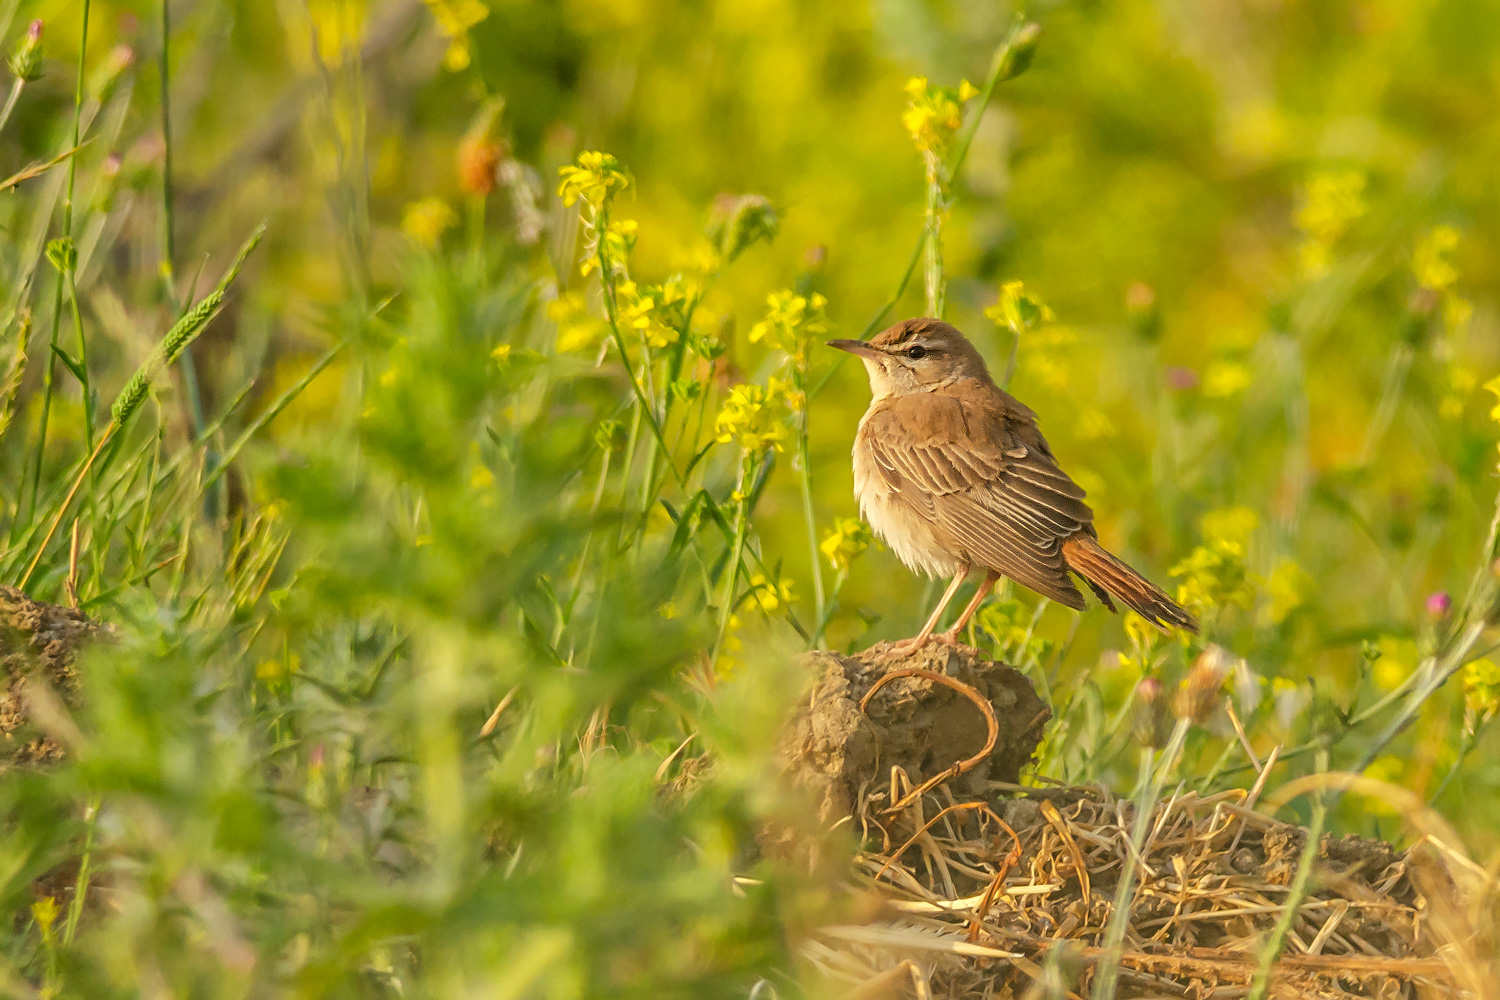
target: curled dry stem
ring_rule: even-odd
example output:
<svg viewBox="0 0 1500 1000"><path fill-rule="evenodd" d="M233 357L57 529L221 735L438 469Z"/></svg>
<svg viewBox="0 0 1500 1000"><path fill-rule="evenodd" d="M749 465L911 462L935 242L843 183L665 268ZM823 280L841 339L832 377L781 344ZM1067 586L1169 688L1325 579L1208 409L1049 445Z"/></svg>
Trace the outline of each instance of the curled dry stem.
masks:
<svg viewBox="0 0 1500 1000"><path fill-rule="evenodd" d="M891 680L914 676L948 687L967 697L979 708L985 719L987 727L986 742L979 752L963 761L956 762L952 767L917 786L883 812L887 814L898 812L908 804L944 782L968 771L989 757L999 737L999 725L989 702L970 686L955 678L922 668L902 668L887 673L876 681L861 699L859 707L863 714L874 694Z"/></svg>

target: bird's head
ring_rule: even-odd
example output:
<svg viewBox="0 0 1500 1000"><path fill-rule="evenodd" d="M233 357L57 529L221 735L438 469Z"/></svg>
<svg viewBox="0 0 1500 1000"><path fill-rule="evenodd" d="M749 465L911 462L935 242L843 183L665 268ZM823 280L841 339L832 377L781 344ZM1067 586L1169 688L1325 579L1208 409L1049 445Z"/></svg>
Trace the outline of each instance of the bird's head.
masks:
<svg viewBox="0 0 1500 1000"><path fill-rule="evenodd" d="M853 340L831 340L827 345L857 355L865 364L875 398L934 390L968 378L988 384L990 377L982 356L960 331L948 323L932 318L915 318L893 325L867 341Z"/></svg>

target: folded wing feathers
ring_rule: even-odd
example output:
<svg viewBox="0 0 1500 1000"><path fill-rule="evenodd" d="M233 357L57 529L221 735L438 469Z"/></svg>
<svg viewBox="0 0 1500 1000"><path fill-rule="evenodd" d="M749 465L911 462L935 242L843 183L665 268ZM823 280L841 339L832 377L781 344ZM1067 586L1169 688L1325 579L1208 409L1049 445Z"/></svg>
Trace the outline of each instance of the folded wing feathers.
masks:
<svg viewBox="0 0 1500 1000"><path fill-rule="evenodd" d="M1092 540L1092 512L1085 502L1086 492L1060 469L1034 427L1020 428L1036 439L1007 434L999 446L954 439L937 444L913 444L905 431L886 434L873 427L868 440L889 487L923 510L931 520L968 558L1068 607L1084 609L1085 601L1068 573L1078 573L1105 605L1113 609L1112 594L1152 621L1196 630L1196 622L1167 596Z"/></svg>

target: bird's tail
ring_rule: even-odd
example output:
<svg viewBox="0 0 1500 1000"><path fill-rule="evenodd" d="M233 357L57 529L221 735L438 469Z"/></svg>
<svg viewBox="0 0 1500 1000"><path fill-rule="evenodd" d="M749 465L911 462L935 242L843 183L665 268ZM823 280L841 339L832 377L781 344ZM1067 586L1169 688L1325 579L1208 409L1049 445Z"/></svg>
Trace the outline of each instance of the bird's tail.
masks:
<svg viewBox="0 0 1500 1000"><path fill-rule="evenodd" d="M1199 629L1196 620L1166 594L1125 563L1107 551L1092 537L1080 534L1063 542L1062 550L1069 567L1084 578L1104 603L1113 607L1107 595L1112 595L1142 616L1160 627L1174 626L1196 634Z"/></svg>

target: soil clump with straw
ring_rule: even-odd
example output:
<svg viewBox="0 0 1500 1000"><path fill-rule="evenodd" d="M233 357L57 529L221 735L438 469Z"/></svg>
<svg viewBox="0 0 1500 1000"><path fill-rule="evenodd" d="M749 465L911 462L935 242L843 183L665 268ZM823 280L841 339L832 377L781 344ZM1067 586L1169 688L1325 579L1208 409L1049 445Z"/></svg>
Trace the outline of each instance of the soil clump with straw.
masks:
<svg viewBox="0 0 1500 1000"><path fill-rule="evenodd" d="M780 755L791 781L812 791L824 826L851 825L862 844L851 878L856 888L877 896L877 918L866 923L822 927L804 942L803 955L823 975L860 996L1006 997L1089 994L1124 864L1137 864L1137 878L1117 983L1117 997L1241 998L1250 994L1262 951L1284 911L1308 832L1255 810L1253 792L1238 788L1205 795L1181 787L1155 805L1140 856L1132 860L1133 802L1098 787L1022 787L1018 776L1040 741L1049 714L1022 673L968 650L931 645L905 657L886 643L853 657L819 652L808 659L823 675L787 729ZM1270 983L1270 997L1458 996L1465 992L1434 927L1434 911L1452 910L1455 884L1429 854L1359 837L1321 837L1309 893L1301 901Z"/></svg>
<svg viewBox="0 0 1500 1000"><path fill-rule="evenodd" d="M106 629L76 609L38 602L14 587L0 586L0 662L3 666L3 686L0 690L0 766L45 763L62 757L63 745L34 725L34 703L40 685L45 691L40 697L54 696L69 708L76 702L80 684L74 665L79 648Z"/></svg>

